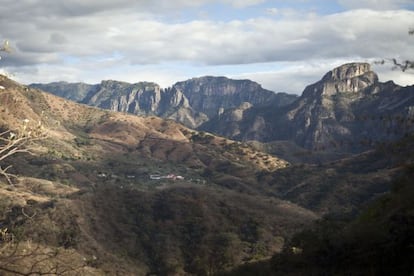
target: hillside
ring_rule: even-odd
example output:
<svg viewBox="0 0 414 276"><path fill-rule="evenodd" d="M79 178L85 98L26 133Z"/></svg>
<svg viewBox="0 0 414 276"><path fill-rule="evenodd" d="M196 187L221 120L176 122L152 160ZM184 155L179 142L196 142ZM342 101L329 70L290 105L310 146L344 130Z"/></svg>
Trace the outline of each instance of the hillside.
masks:
<svg viewBox="0 0 414 276"><path fill-rule="evenodd" d="M412 135L408 132L402 140L395 136L383 136L388 141L371 145L370 150L333 161L310 164L293 164L258 149L274 152L283 151L287 157L315 160L312 152L300 148L291 141L264 144L259 142L244 143L217 136L210 133L190 129L173 121L153 116L144 117L101 109L77 103L21 85L2 76L0 82L0 130L18 132L39 128L46 136L29 144L31 154L23 153L0 163L2 167L14 165L9 171L18 175L11 186L3 177L0 181L0 230L4 231L1 238L0 261L0 270L27 273L32 268L43 272L58 269L74 274L99 275L144 275L148 273L159 275L217 275L246 264L256 272L265 270L271 276L273 262L277 263L292 246L302 248L302 244L295 244L303 233L315 227L313 223L321 218L335 226L334 232L343 235L338 229L364 215L364 209L385 197L394 197L395 186L413 163ZM316 240L315 248L326 249L314 234L329 232L331 226L313 232L309 241ZM295 263L288 261L280 268L296 274ZM350 251L339 251L346 256L358 249L358 243L352 243ZM323 271L325 263L316 263L315 271ZM18 241L16 247L10 246L10 237ZM298 150L303 156L292 154L290 150ZM392 238L393 234L380 232L381 235ZM249 109L251 104L241 104L241 108ZM26 256L14 252L34 252ZM405 106L405 102L398 101L395 106ZM296 104L292 104L278 110L286 110ZM327 238L343 241L335 235ZM242 266L236 273L243 272L246 267Z"/></svg>
<svg viewBox="0 0 414 276"><path fill-rule="evenodd" d="M102 110L82 105L21 85L1 76L0 83L5 89L0 91L0 124L2 130L23 131L22 124L41 125L46 137L30 144L31 155L25 154L16 155L4 165L12 164L11 173L18 174L13 186L1 179L0 191L1 203L1 228L19 241L18 250L34 249L30 256L14 259L13 252L1 251L0 270L27 272L44 252L50 252L47 259L34 267L43 271L61 266L73 273L140 275L151 271L158 274L177 273L207 274L228 269L244 262L265 259L282 248L285 239L319 216L295 204L267 195L267 189L254 175L259 172L272 172L288 166L287 162L254 149L248 145L189 129L172 121L153 117L142 117ZM61 261L75 258L79 261L65 267Z"/></svg>
<svg viewBox="0 0 414 276"><path fill-rule="evenodd" d="M315 275L411 275L414 270L413 262L414 258L414 251L412 245L414 241L413 231L414 227L413 212L414 208L412 199L414 192L412 182L413 176L413 135L395 144L390 144L388 150L393 150L405 164L400 167L400 172L393 182L391 192L383 195L364 207L357 217L350 217L345 215L338 217L326 217L305 230L295 235L290 241L286 243L283 251L279 254L275 254L271 260L243 266L230 273L226 273L222 275L302 275L306 274ZM411 155L401 156L405 150Z"/></svg>

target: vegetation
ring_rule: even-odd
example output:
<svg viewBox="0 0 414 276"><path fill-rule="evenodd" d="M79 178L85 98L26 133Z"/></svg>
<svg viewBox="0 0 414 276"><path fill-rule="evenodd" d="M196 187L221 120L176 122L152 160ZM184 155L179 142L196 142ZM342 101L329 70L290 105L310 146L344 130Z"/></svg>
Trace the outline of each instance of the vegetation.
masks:
<svg viewBox="0 0 414 276"><path fill-rule="evenodd" d="M36 140L44 138L45 136L41 122L40 122L34 127L29 124L30 120L25 119L21 128L15 132L10 130L0 131L0 175L6 179L9 184L13 184L11 179L17 176L7 171L13 166L6 163L13 155L20 153L30 153L28 146ZM4 169L1 164L6 164Z"/></svg>
<svg viewBox="0 0 414 276"><path fill-rule="evenodd" d="M7 275L55 274L60 275L221 275L229 275L378 274L383 272L403 275L413 270L413 236L412 199L414 191L410 182L413 176L414 138L410 135L394 143L378 145L376 150L333 162L314 164L289 164L285 161L255 149L249 145L202 132L191 131L173 122L153 117L146 118L85 107L24 87L1 76L0 84L7 88L0 91L1 155L4 182L0 182L0 273ZM45 121L43 130L22 125L22 117L32 122ZM293 146L288 144L268 144L275 150L289 151ZM38 140L42 132L47 130L48 136ZM157 179L152 175L173 176Z"/></svg>
<svg viewBox="0 0 414 276"><path fill-rule="evenodd" d="M391 192L384 195L374 201L364 208L356 217L344 214L333 216L329 215L318 221L309 228L296 234L285 245L282 253L274 255L270 261L243 266L226 275L411 275L414 270L414 218L413 214L414 206L412 199L414 195L414 187L412 183L414 171L412 160L406 164L392 186ZM413 140L411 136L411 138L393 145L394 150L403 147L411 153Z"/></svg>
<svg viewBox="0 0 414 276"><path fill-rule="evenodd" d="M3 161L13 165L14 186L0 184L0 201L5 205L0 211L0 229L7 229L22 250L29 244L39 252L60 252L45 259L45 267L62 267L59 261L73 255L79 261L71 263L73 269L103 274L141 275L146 273L211 275L228 270L243 263L265 259L281 249L286 238L318 216L298 206L267 195L254 175L258 171L272 172L286 166L287 162L255 150L249 146L204 133L193 132L172 122L153 117L145 118L84 107L21 86L3 77L0 82L8 88L0 92L0 119L5 129L18 130L23 115L33 122L43 118L48 136L43 139L33 140L34 154L12 155ZM32 256L22 259L14 259L9 263L22 269L15 273L30 273L30 267L37 257ZM183 176L178 179L151 179L150 175L165 175L173 174ZM42 271L37 268L33 272L52 272L42 266ZM8 142L9 132L4 132L4 142ZM13 257L4 252L3 257ZM10 268L7 263L0 267Z"/></svg>

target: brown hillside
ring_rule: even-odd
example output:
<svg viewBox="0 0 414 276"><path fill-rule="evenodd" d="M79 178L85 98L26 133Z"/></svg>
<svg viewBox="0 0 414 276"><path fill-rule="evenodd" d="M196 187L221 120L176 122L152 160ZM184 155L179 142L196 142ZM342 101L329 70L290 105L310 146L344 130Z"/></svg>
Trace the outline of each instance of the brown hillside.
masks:
<svg viewBox="0 0 414 276"><path fill-rule="evenodd" d="M27 241L40 245L31 256L9 262L1 261L10 252L0 251L0 269L20 269L19 273L26 273L45 249L59 252L42 262L38 269L56 268L61 259L69 261L74 255L79 261L67 268L72 274L93 275L140 275L150 272L158 274L203 274L226 270L241 263L264 259L281 249L285 239L316 218L315 214L296 205L268 196L266 185L257 179L256 174L273 172L288 165L286 161L255 150L250 146L206 133L194 131L172 121L153 117L141 117L101 110L74 103L24 86L1 76L0 83L6 89L0 90L0 125L3 130L23 131L23 121L27 119L30 126L40 126L46 137L30 144L32 154L21 154L7 160L12 166L11 172L19 176L12 187L0 179L0 228L5 229L19 241L20 250L29 250Z"/></svg>

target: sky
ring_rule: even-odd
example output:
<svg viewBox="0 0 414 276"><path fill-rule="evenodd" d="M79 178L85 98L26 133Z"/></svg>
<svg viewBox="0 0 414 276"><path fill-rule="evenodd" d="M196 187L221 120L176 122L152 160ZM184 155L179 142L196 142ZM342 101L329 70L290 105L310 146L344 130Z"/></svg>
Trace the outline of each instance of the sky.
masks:
<svg viewBox="0 0 414 276"><path fill-rule="evenodd" d="M96 83L108 79L131 82L152 81L165 88L179 81L202 76L224 76L236 79L250 79L273 91L300 94L306 86L319 80L329 70L348 62L370 62L382 81L392 80L401 85L414 85L414 72L394 70L391 62L375 66L375 61L396 59L401 60L414 59L414 35L407 34L414 26L414 0L174 0L19 0L0 0L0 42L8 39L12 53L1 53L0 72L26 84L58 81Z"/></svg>

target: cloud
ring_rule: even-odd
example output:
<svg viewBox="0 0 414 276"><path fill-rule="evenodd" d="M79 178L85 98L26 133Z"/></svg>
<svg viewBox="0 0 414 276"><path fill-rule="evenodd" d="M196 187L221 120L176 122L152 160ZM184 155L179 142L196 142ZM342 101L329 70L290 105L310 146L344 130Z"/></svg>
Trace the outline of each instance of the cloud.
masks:
<svg viewBox="0 0 414 276"><path fill-rule="evenodd" d="M338 0L338 3L343 6L349 9L366 9L383 10L398 9L406 5L411 4L412 4L412 0Z"/></svg>
<svg viewBox="0 0 414 276"><path fill-rule="evenodd" d="M272 63L291 64L284 72L278 71L279 76L271 81L272 70L253 72L246 70L252 76L261 76L264 81L277 90L277 82L287 77L287 73L295 72L293 64L309 64L316 60L323 62L363 60L387 58L412 58L412 48L414 37L407 34L408 28L414 26L414 12L408 10L380 11L361 9L327 15L308 14L290 9L262 6L263 0L240 1L236 0L182 0L174 1L160 0L156 1L142 0L135 1L123 0L118 1L100 0L82 1L22 0L18 1L4 0L0 8L1 40L8 39L15 50L13 54L4 56L0 65L14 72L24 71L33 73L33 77L43 78L80 79L87 75L88 80L131 73L144 74L140 68L145 68L155 75L162 71L160 80L167 79L167 72L159 66L187 64L193 66L215 68L232 65L237 66ZM234 7L236 13L255 5L281 17L259 17L242 20L213 21L192 19L182 20L169 20L169 16L182 9L199 12L205 4L215 2ZM188 72L175 74L174 68L170 67L173 76L187 76ZM349 6L357 7L351 0ZM383 2L391 5L394 1Z"/></svg>
<svg viewBox="0 0 414 276"><path fill-rule="evenodd" d="M26 55L28 64L41 60L45 60L45 56L62 53L75 56L99 56L118 51L131 59L131 63L144 64L178 60L190 61L201 64L240 64L261 62L299 60L310 58L352 57L356 56L368 58L377 57L390 57L398 55L408 56L412 51L410 38L407 34L408 26L414 25L414 12L406 11L391 11L379 12L364 10L358 10L333 15L301 19L276 20L261 18L244 21L219 22L207 21L192 21L184 23L166 23L151 19L142 19L133 14L116 14L109 16L109 11L97 14L93 16L49 19L37 18L30 22L13 22L13 30L19 34L9 32L8 37L15 44L19 54ZM12 24L6 22L5 27Z"/></svg>
<svg viewBox="0 0 414 276"><path fill-rule="evenodd" d="M244 8L250 6L254 6L260 4L264 2L266 2L266 0L225 0L222 2L227 3L228 3L233 6L237 8Z"/></svg>

